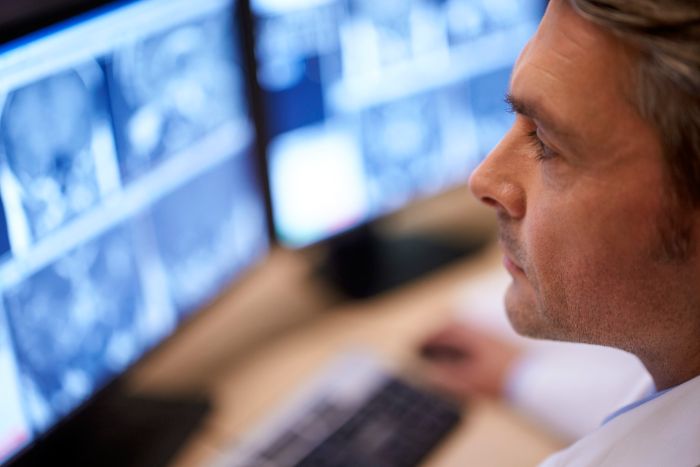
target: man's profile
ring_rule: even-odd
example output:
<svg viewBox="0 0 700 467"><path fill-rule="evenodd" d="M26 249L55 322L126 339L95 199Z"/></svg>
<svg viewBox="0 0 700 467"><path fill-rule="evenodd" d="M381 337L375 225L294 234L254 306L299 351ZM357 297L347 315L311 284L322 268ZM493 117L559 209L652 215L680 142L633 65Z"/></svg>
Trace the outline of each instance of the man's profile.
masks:
<svg viewBox="0 0 700 467"><path fill-rule="evenodd" d="M653 378L656 390L645 402L620 414L570 448L548 460L547 465L700 465L700 205L700 3L692 0L552 0L535 36L523 51L513 71L508 101L516 115L515 125L470 178L472 194L497 211L505 267L513 278L505 297L507 314L515 330L529 337L604 345L636 354ZM454 363L435 363L443 385L457 391L498 393L502 375L472 361L460 368ZM462 348L474 358L489 352L479 352L480 338L457 340L458 331L447 331L433 340ZM505 372L510 357L501 353L488 357Z"/></svg>

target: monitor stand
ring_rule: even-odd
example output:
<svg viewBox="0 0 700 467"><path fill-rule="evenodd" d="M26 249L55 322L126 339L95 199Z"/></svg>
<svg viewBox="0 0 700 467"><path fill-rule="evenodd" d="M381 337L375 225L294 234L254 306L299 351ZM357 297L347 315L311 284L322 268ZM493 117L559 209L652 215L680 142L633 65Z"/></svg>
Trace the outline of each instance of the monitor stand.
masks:
<svg viewBox="0 0 700 467"><path fill-rule="evenodd" d="M204 399L176 399L129 395L121 391L113 390L101 395L66 423L59 426L24 455L12 466L35 466L58 465L114 467L120 466L141 467L155 467L168 465L189 436L199 427L210 407L209 402Z"/></svg>
<svg viewBox="0 0 700 467"><path fill-rule="evenodd" d="M478 252L488 243L486 239L473 239L457 244L425 234L401 235L391 236L380 232L371 225L366 225L334 239L328 242L328 251L318 271L319 275L331 282L348 297L358 299L368 298L409 282L450 263Z"/></svg>

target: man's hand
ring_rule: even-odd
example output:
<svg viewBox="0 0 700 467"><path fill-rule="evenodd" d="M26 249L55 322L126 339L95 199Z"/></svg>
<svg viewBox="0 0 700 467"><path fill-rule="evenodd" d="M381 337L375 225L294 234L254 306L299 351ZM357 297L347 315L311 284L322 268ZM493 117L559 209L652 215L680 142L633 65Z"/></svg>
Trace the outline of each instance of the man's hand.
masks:
<svg viewBox="0 0 700 467"><path fill-rule="evenodd" d="M500 397L504 395L506 381L510 370L523 351L510 342L467 324L454 322L425 339L419 350L424 362L424 376L428 384L459 399L475 394L493 397Z"/></svg>

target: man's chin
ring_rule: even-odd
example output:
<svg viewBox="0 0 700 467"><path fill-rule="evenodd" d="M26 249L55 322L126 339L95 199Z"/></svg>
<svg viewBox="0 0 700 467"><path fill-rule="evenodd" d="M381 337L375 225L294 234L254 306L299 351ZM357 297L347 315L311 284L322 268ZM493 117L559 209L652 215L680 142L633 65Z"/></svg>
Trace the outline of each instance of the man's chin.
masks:
<svg viewBox="0 0 700 467"><path fill-rule="evenodd" d="M525 287L520 281L514 280L509 286L505 295L505 305L506 313L513 329L519 334L525 336L538 338L543 336L545 329L542 329L544 324L540 318L535 302L531 287Z"/></svg>

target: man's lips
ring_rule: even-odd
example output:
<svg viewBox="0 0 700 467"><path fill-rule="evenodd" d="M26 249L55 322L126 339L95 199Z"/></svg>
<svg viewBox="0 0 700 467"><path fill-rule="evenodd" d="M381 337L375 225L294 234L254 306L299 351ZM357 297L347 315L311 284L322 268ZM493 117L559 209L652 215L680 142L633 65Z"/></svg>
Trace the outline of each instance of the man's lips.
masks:
<svg viewBox="0 0 700 467"><path fill-rule="evenodd" d="M505 268L512 274L524 274L524 270L517 262L513 260L511 255L504 249L503 263Z"/></svg>
<svg viewBox="0 0 700 467"><path fill-rule="evenodd" d="M522 255L513 254L521 251L515 238L514 232L505 225L499 225L499 245L503 253L503 263L505 268L513 275L525 275L522 263L518 258Z"/></svg>

